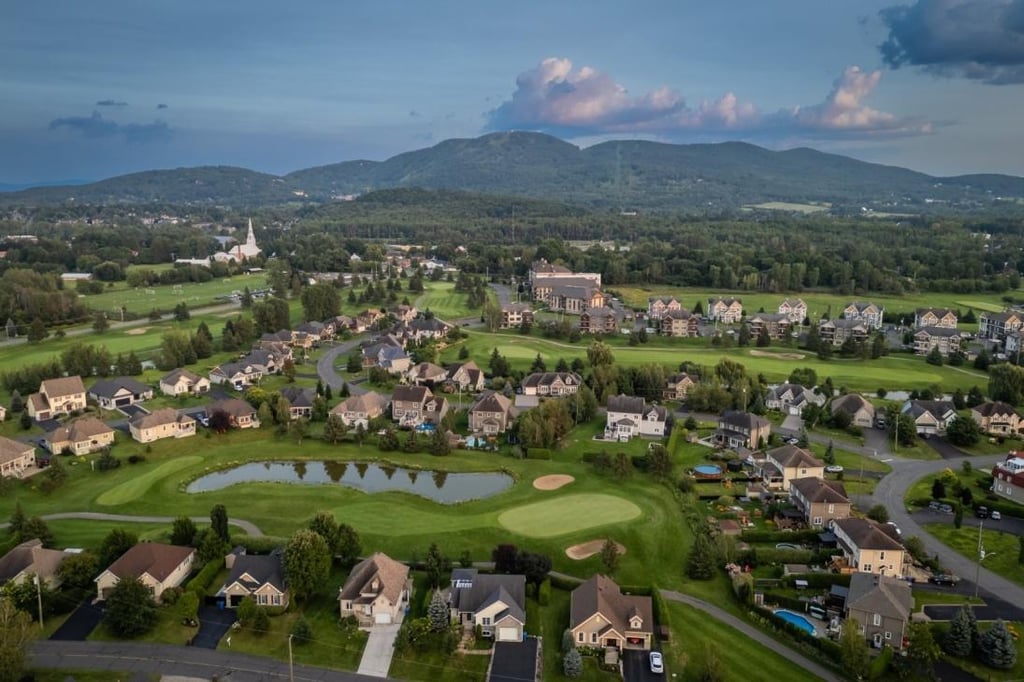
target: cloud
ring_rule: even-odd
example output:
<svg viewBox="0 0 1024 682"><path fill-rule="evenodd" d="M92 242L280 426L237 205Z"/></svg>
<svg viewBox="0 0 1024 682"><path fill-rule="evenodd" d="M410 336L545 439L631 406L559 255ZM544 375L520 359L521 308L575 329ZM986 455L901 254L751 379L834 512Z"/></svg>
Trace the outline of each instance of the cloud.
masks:
<svg viewBox="0 0 1024 682"><path fill-rule="evenodd" d="M121 124L109 119L104 119L99 112L95 111L89 117L63 117L52 120L49 125L49 130L56 130L64 128L77 132L88 138L106 138L123 136L125 140L131 143L140 143L165 141L171 138L174 132L164 121L156 121L146 124L131 123L127 124Z"/></svg>
<svg viewBox="0 0 1024 682"><path fill-rule="evenodd" d="M410 110L408 114L410 118L417 118L421 116L421 115L418 111L414 110Z"/></svg>
<svg viewBox="0 0 1024 682"><path fill-rule="evenodd" d="M767 114L729 92L715 100L705 100L691 107L676 90L662 87L634 97L608 74L587 66L576 69L567 58L549 58L519 76L511 98L486 114L488 130L526 129L539 130L568 137L630 133L673 137L686 134L731 132L751 136L801 134L806 136L911 135L931 132L931 125L918 119L903 118L868 107L863 101L877 88L882 72L865 72L855 66L848 67L836 81L830 94L819 104L793 107Z"/></svg>
<svg viewBox="0 0 1024 682"><path fill-rule="evenodd" d="M996 85L1024 83L1024 0L916 0L915 4L889 7L880 11L880 18L889 31L887 39L878 47L887 66L896 69L905 66L915 66L939 76L973 79Z"/></svg>
<svg viewBox="0 0 1024 682"><path fill-rule="evenodd" d="M107 107L124 107L129 106L127 102L110 99L103 99L105 100L100 100L95 103L96 106Z"/></svg>
<svg viewBox="0 0 1024 682"><path fill-rule="evenodd" d="M164 103L160 103L155 107L159 110L160 109L167 109L168 107L168 105Z"/></svg>

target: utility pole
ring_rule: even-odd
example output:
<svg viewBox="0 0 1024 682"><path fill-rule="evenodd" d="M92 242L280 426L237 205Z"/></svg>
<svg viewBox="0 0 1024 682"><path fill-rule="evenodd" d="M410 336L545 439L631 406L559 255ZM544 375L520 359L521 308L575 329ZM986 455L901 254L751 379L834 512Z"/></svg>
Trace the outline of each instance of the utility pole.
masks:
<svg viewBox="0 0 1024 682"><path fill-rule="evenodd" d="M976 570L975 587L974 596L976 600L979 595L980 572L982 561L988 556L993 556L995 552L988 553L984 550L982 528L983 530L983 521L979 521L978 556Z"/></svg>
<svg viewBox="0 0 1024 682"><path fill-rule="evenodd" d="M289 665L289 678L290 682L294 682L293 656L292 647L292 640L294 635L289 634L288 641Z"/></svg>
<svg viewBox="0 0 1024 682"><path fill-rule="evenodd" d="M41 590L41 582L38 574L34 574L34 581L36 588L37 586L38 609L39 622L41 631L44 627L43 610Z"/></svg>

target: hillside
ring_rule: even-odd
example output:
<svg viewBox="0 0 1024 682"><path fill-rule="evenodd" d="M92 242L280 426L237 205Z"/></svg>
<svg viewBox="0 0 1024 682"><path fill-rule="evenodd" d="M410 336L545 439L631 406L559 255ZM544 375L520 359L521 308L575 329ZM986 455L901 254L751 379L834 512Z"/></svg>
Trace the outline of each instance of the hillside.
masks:
<svg viewBox="0 0 1024 682"><path fill-rule="evenodd" d="M321 202L344 196L391 188L448 189L551 200L605 210L683 210L720 211L768 201L833 203L838 211L859 211L861 207L893 212L935 209L969 211L995 206L998 198L1024 197L1024 178L991 174L939 178L897 167L868 163L807 148L774 151L741 142L677 145L643 141L610 141L583 149L548 135L508 131L470 139L448 139L432 147L404 153L381 162L358 160L301 170L279 177L233 167L209 167L142 172L75 187L47 187L0 194L0 205L53 204L71 200L82 203L142 202L209 203L238 206L279 204L292 201Z"/></svg>

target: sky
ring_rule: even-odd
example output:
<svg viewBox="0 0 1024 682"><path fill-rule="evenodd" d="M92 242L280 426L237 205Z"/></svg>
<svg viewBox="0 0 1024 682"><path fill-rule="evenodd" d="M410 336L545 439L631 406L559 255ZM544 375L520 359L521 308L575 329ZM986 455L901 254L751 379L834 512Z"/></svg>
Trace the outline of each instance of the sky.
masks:
<svg viewBox="0 0 1024 682"><path fill-rule="evenodd" d="M608 139L640 138L675 143L743 140L774 149L804 146L941 175L988 171L1024 175L1024 140L1018 122L1024 109L1024 0L856 0L718 0L463 1L211 0L0 0L0 184L99 179L128 172L199 165L241 166L275 174L352 159L381 159L449 139L506 130L547 132L584 147Z"/></svg>

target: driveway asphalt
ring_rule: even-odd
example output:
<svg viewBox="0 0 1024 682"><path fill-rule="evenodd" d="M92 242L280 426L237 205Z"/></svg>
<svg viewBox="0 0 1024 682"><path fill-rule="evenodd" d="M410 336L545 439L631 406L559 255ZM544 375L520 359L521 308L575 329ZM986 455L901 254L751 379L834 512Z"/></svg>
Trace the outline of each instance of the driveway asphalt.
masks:
<svg viewBox="0 0 1024 682"><path fill-rule="evenodd" d="M933 435L926 439L922 439L924 443L940 455L943 459L960 459L972 456L964 452L943 438Z"/></svg>
<svg viewBox="0 0 1024 682"><path fill-rule="evenodd" d="M358 670L358 674L372 677L383 678L387 677L394 652L394 643L401 624L390 624L388 625L376 625L370 630L369 637L365 646Z"/></svg>
<svg viewBox="0 0 1024 682"><path fill-rule="evenodd" d="M520 642L495 642L490 667L488 682L533 682L536 677L539 644L537 639L529 638Z"/></svg>
<svg viewBox="0 0 1024 682"><path fill-rule="evenodd" d="M237 619L237 615L235 609L221 608L214 606L203 605L198 611L199 629L192 640L192 646L207 649L216 649L223 636L229 631L231 626Z"/></svg>
<svg viewBox="0 0 1024 682"><path fill-rule="evenodd" d="M84 641L99 624L103 616L103 610L101 606L92 604L90 599L80 605L54 633L50 636L49 640L66 641Z"/></svg>
<svg viewBox="0 0 1024 682"><path fill-rule="evenodd" d="M649 652L636 650L627 650L622 652L623 670L623 675L625 682L663 682L667 676L671 679L672 673L662 674L653 673L650 669L649 658Z"/></svg>

